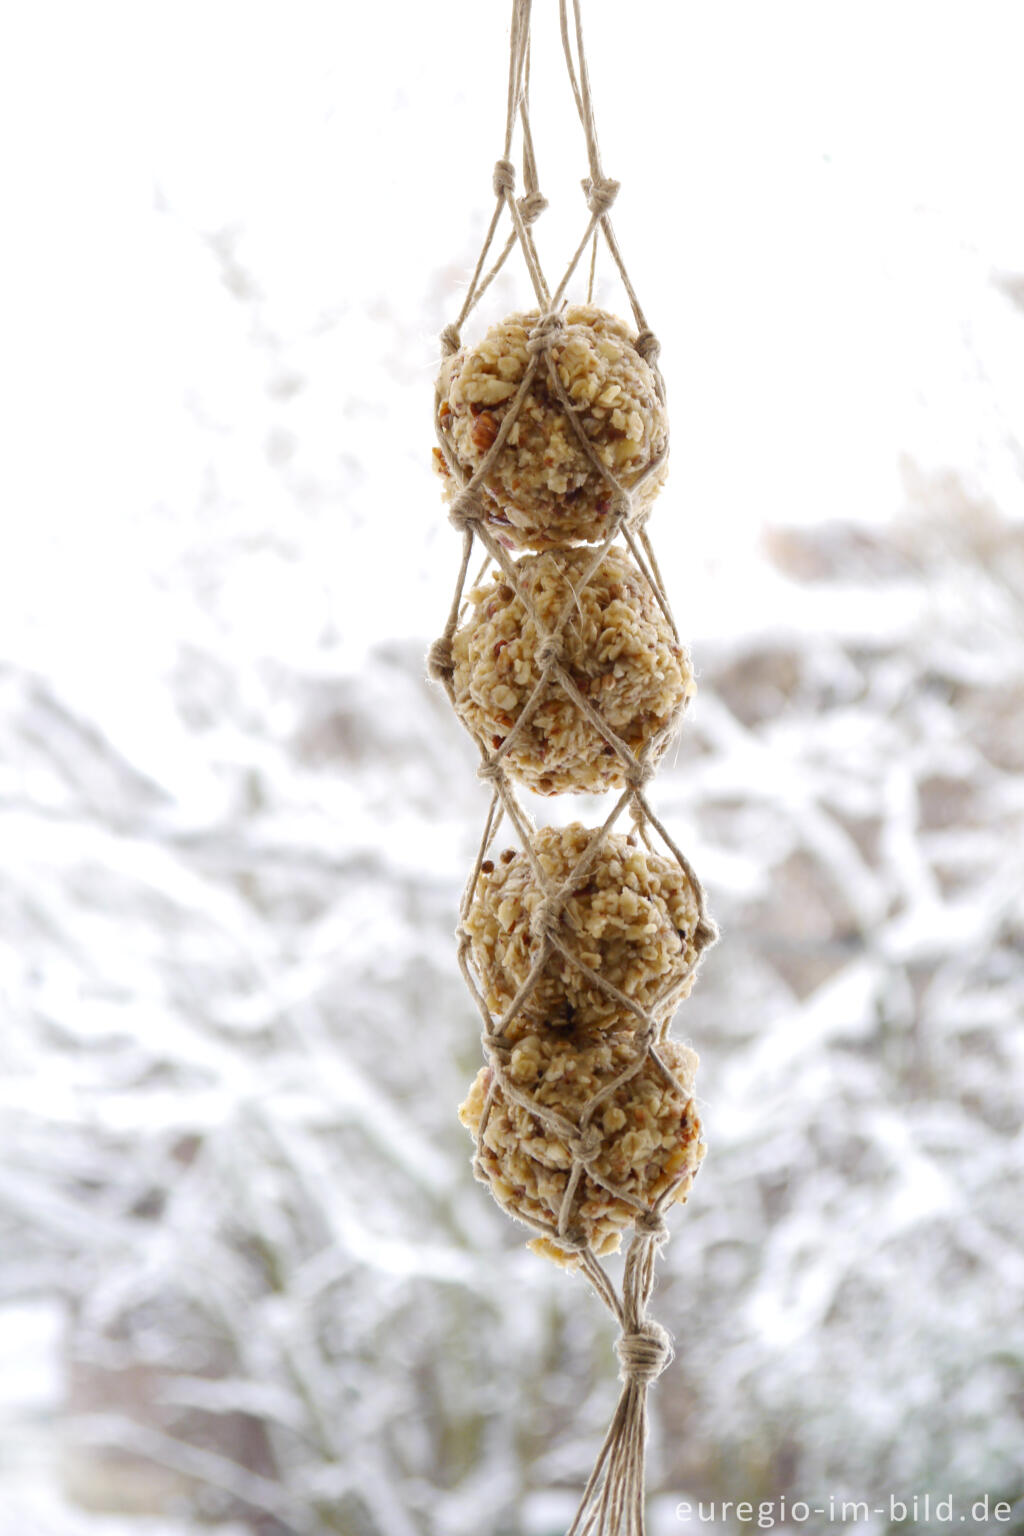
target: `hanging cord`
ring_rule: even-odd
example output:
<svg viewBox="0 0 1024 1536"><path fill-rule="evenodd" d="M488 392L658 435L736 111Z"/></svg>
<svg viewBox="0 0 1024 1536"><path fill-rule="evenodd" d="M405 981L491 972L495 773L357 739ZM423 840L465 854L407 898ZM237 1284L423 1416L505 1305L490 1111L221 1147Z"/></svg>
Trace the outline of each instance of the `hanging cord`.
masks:
<svg viewBox="0 0 1024 1536"><path fill-rule="evenodd" d="M660 1052L671 1011L692 982L704 952L717 938L700 880L649 805L645 790L661 751L680 723L683 705L637 758L564 666L564 633L574 614L575 596L571 592L553 626L542 621L512 559L484 522L483 486L542 368L586 459L608 486L611 528L582 573L580 587L589 582L617 537L625 542L675 638L679 639L650 540L634 518L634 492L663 465L668 446L627 490L598 456L559 377L552 349L564 337L565 323L559 311L583 254L590 245L588 302L593 294L599 236L603 236L625 288L639 332L635 346L654 371L659 398L664 402L656 336L650 330L612 230L610 212L620 186L603 172L584 46L579 0L572 0L573 26L570 33L568 0L559 0L561 39L571 88L584 132L589 173L582 183L590 219L553 294L545 278L530 228L544 207L529 116L531 0L513 0L504 151L494 170L495 208L457 320L441 333L445 357L459 349L461 327L518 243L541 311L528 340L529 362L492 445L471 475L464 470L442 430L438 395L434 428L457 492L448 515L464 538L459 574L444 631L428 652L428 668L456 706L452 641L465 606L465 587L475 540L483 544L486 566L498 568L537 630L539 681L497 751L479 737L480 776L493 791L478 853L462 899L457 937L459 965L483 1021L482 1043L492 1073L476 1135L475 1172L492 1190L481 1155L487 1123L498 1097L522 1107L566 1146L572 1163L554 1222L510 1208L510 1214L578 1259L580 1267L620 1328L616 1347L623 1386L618 1405L567 1536L643 1536L647 1390L673 1358L670 1337L646 1312L654 1285L656 1256L668 1237L663 1212L691 1173L683 1170L652 1205L602 1175L595 1162L602 1142L594 1117L611 1095L647 1068L653 1068L682 1101L681 1126L696 1124L693 1101ZM619 816L627 810L648 849L655 833L685 873L698 913L690 940L694 958L645 1009L581 959L563 915L565 905L596 863ZM535 827L517 797L505 763L553 685L559 687L620 761L625 788L565 879L554 885L541 866L534 845ZM510 1027L520 1018L555 951L633 1020L635 1051L629 1064L585 1103L574 1122L518 1090L508 1071ZM501 1019L493 1020L473 967L467 919L488 852L506 819L517 834L542 898L530 921L537 948L529 972ZM594 1252L573 1227L575 1202L584 1178L598 1184L633 1211L633 1233L626 1252L621 1298ZM512 147L517 121L521 129L524 196L516 200ZM512 226L502 251L485 271L499 223L507 208Z"/></svg>
<svg viewBox="0 0 1024 1536"><path fill-rule="evenodd" d="M502 267L517 243L521 245L538 301L543 309L549 304L550 297L529 228L547 205L539 187L529 112L529 61L532 0L513 0L504 146L502 155L495 164L492 183L497 201L459 315L454 323L444 328L441 338L445 355L458 351L462 326ZM517 116L521 121L523 141L523 168L525 196L517 201L514 196L515 169L511 156ZM500 254L488 273L484 270L501 217L507 207L510 211L513 227Z"/></svg>
<svg viewBox="0 0 1024 1536"><path fill-rule="evenodd" d="M590 174L582 185L594 218L598 220L630 301L638 331L637 348L653 366L652 352L657 357L658 344L649 327L614 234L609 214L621 185L603 174L583 36L580 0L572 0L577 67L573 55L573 43L570 37L567 0L559 0L559 13L562 44L571 87L585 136Z"/></svg>

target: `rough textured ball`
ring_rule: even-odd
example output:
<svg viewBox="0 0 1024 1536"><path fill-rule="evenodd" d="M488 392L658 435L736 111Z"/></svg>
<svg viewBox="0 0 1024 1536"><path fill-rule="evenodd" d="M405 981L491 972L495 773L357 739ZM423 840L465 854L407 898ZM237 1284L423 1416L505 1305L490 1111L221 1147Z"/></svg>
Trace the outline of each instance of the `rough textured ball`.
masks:
<svg viewBox="0 0 1024 1536"><path fill-rule="evenodd" d="M694 939L700 916L697 895L680 865L622 834L609 833L589 870L574 883L556 930L574 956L661 1022L689 992L700 950ZM542 942L533 929L545 893L525 853L507 849L499 858L486 861L475 887L465 920L473 960L487 1007L497 1019L508 1009L541 951ZM514 1041L542 1024L551 1027L623 1028L639 1021L584 974L559 948L553 947L528 998L506 1029L506 1037ZM577 822L565 828L542 828L531 841L548 890L561 887L585 852L594 832Z"/></svg>
<svg viewBox="0 0 1024 1536"><path fill-rule="evenodd" d="M497 749L509 734L542 676L538 654L544 635L555 627L567 602L573 607L561 634L562 663L579 690L636 758L650 744L653 761L665 750L683 710L696 691L688 655L678 643L638 567L624 550L612 545L590 580L582 584L593 551L578 548L522 557L516 564L516 580L526 602L502 576L470 593L471 610L452 642L455 707L465 723L489 749ZM551 674L540 703L503 759L511 773L536 793L597 792L626 785L624 762Z"/></svg>
<svg viewBox="0 0 1024 1536"><path fill-rule="evenodd" d="M553 1111L578 1130L587 1103L636 1061L636 1037L628 1033L598 1036L541 1031L523 1038L511 1051L506 1069L510 1085L534 1106L528 1109L494 1085L492 1068L481 1068L458 1115L476 1139L479 1168L497 1202L512 1215L545 1231L530 1246L566 1266L577 1263L576 1251L559 1242L558 1223L574 1160L568 1133L546 1125L535 1110ZM650 1211L661 1197L684 1202L705 1151L693 1097L693 1082L698 1059L692 1050L669 1038L656 1048L667 1072L649 1055L637 1073L602 1100L589 1121L595 1151L573 1194L566 1234L573 1243L586 1242L598 1257L616 1250L639 1211L623 1195L636 1198Z"/></svg>
<svg viewBox="0 0 1024 1536"><path fill-rule="evenodd" d="M589 458L552 383L543 356L509 434L483 482L485 518L508 547L541 550L576 541L595 542L607 537L612 509L610 483ZM623 321L591 305L568 308L563 332L552 341L549 353L577 421L600 461L626 490L635 486L634 517L642 519L666 476L664 461L637 485L647 468L667 450L667 415L658 395L655 373L634 347L635 336ZM469 475L477 469L496 438L530 362L529 338L539 316L537 312L513 314L491 329L477 346L460 350L445 360L438 382L440 424L451 453ZM440 448L434 458L452 493L457 491Z"/></svg>

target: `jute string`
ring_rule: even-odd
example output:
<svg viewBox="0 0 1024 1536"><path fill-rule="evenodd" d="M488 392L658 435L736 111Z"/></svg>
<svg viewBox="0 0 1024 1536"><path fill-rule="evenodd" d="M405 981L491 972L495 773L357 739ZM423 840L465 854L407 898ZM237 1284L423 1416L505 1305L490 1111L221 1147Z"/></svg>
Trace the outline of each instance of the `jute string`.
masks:
<svg viewBox="0 0 1024 1536"><path fill-rule="evenodd" d="M620 1328L617 1348L623 1392L567 1536L643 1536L647 1391L673 1357L669 1336L646 1312L654 1285L656 1255L668 1236L663 1214L687 1172L664 1190L653 1206L603 1176L597 1163L602 1138L594 1120L603 1103L650 1064L685 1101L687 1094L660 1052L671 1014L715 935L699 878L651 807L645 790L661 750L678 726L681 707L637 758L565 667L563 636L577 603L571 590L553 626L542 621L510 555L486 526L483 483L505 444L541 368L588 461L609 486L610 514L607 538L593 549L579 583L584 588L617 538L625 543L676 639L680 639L634 493L663 463L667 447L627 489L597 455L562 384L552 352L565 334L561 305L588 246L591 252L587 297L592 298L599 238L603 237L623 283L638 330L636 348L653 369L659 399L665 403L658 342L647 323L612 228L610 213L620 186L602 170L578 1L563 0L558 0L562 47L586 145L588 174L582 183L589 219L559 283L550 290L533 240L532 226L544 209L529 113L529 72L532 0L513 0L504 146L492 176L496 203L459 315L440 335L445 357L461 346L461 328L516 246L521 249L540 314L528 340L528 366L488 451L470 476L459 463L441 427L439 395L435 405L435 431L456 491L448 516L464 540L458 576L444 631L428 653L428 669L456 704L451 643L465 609L465 590L476 542L485 551L481 572L497 567L536 627L539 681L497 751L479 737L479 776L492 787L491 799L476 859L462 898L457 934L459 966L483 1020L482 1043L491 1074L478 1130L474 1172L490 1188L479 1150L496 1096L520 1106L567 1145L572 1162L555 1222L512 1209L515 1218L577 1257L580 1267ZM682 869L694 894L699 919L690 938L695 958L644 1008L580 958L563 915L566 903L593 867L619 817L626 812L648 850L656 836ZM559 688L600 735L621 765L625 786L566 879L553 884L541 866L534 846L535 826L519 800L506 763L510 754L552 686ZM575 1121L538 1103L509 1079L510 1027L524 1012L554 950L634 1021L632 1061L586 1102ZM506 820L519 839L542 899L530 918L536 953L528 973L500 1020L492 1018L473 967L467 918L484 862ZM584 1176L635 1211L619 1294L573 1217ZM511 158L517 123L520 127L524 196L515 197L516 172ZM507 211L511 226L505 244L487 267L502 218Z"/></svg>

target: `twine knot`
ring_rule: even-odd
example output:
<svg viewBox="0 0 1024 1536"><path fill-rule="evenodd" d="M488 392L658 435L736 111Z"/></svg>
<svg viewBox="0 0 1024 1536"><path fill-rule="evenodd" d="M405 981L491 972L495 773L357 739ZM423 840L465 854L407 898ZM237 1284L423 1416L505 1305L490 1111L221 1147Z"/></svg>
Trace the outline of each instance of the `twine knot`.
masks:
<svg viewBox="0 0 1024 1536"><path fill-rule="evenodd" d="M625 778L633 791L641 791L653 776L655 771L654 766L647 760L642 760L631 763L625 770Z"/></svg>
<svg viewBox="0 0 1024 1536"><path fill-rule="evenodd" d="M602 1147L602 1136L596 1127L591 1125L586 1128L580 1135L569 1140L568 1149L573 1158L586 1164Z"/></svg>
<svg viewBox="0 0 1024 1536"><path fill-rule="evenodd" d="M654 1041L658 1028L656 1020L648 1015L645 1023L638 1020L633 1036L634 1050L646 1052L650 1044ZM661 1218L654 1212L644 1212L636 1217L634 1224L638 1231L656 1233L668 1236L668 1230Z"/></svg>
<svg viewBox="0 0 1024 1536"><path fill-rule="evenodd" d="M560 313L552 312L541 317L531 331L527 344L527 350L532 355L545 352L564 334L565 322Z"/></svg>
<svg viewBox="0 0 1024 1536"><path fill-rule="evenodd" d="M597 217L602 217L609 212L615 201L620 188L620 182L610 178L602 177L594 180L586 177L582 183L590 212Z"/></svg>
<svg viewBox="0 0 1024 1536"><path fill-rule="evenodd" d="M560 639L555 633L544 637L538 645L535 658L537 666L542 670L561 662L563 653Z"/></svg>
<svg viewBox="0 0 1024 1536"><path fill-rule="evenodd" d="M483 516L483 510L478 490L471 484L462 489L454 499L449 509L449 520L458 531L465 531L472 523L480 521Z"/></svg>
<svg viewBox="0 0 1024 1536"><path fill-rule="evenodd" d="M518 207L523 223L528 227L532 225L548 205L548 201L539 190L534 190L518 200Z"/></svg>
<svg viewBox="0 0 1024 1536"><path fill-rule="evenodd" d="M694 931L693 942L698 952L718 942L719 934L716 926L705 916L700 919Z"/></svg>
<svg viewBox="0 0 1024 1536"><path fill-rule="evenodd" d="M612 519L617 522L626 522L631 514L633 502L630 493L618 486L612 493L609 505L609 509Z"/></svg>
<svg viewBox="0 0 1024 1536"><path fill-rule="evenodd" d="M660 353L660 344L655 334L650 329L644 328L638 335L634 343L635 349L650 366L655 367Z"/></svg>
<svg viewBox="0 0 1024 1536"><path fill-rule="evenodd" d="M501 782L503 778L503 772L500 761L494 760L482 761L477 770L477 776L481 781L497 783Z"/></svg>
<svg viewBox="0 0 1024 1536"><path fill-rule="evenodd" d="M588 1247L590 1239L588 1234L577 1231L572 1232L559 1230L558 1243L560 1247L572 1252L584 1253Z"/></svg>
<svg viewBox="0 0 1024 1536"><path fill-rule="evenodd" d="M622 1334L615 1346L621 1364L620 1377L625 1383L634 1382L645 1387L658 1378L671 1361L674 1353L669 1336L657 1322L650 1320L643 1322L636 1332Z"/></svg>
<svg viewBox="0 0 1024 1536"><path fill-rule="evenodd" d="M438 682L444 682L453 674L453 663L452 646L450 638L446 636L442 636L431 644L428 650L426 660L427 670L429 677Z"/></svg>
<svg viewBox="0 0 1024 1536"><path fill-rule="evenodd" d="M544 943L552 941L559 925L561 914L561 906L556 897L546 896L537 904L530 917L530 934L539 942Z"/></svg>
<svg viewBox="0 0 1024 1536"><path fill-rule="evenodd" d="M515 189L515 167L509 159L499 159L495 164L492 183L494 192L497 196L502 196Z"/></svg>
<svg viewBox="0 0 1024 1536"><path fill-rule="evenodd" d="M447 324L440 334L440 339L444 357L448 357L458 351L461 345L461 339L457 327L453 324Z"/></svg>
<svg viewBox="0 0 1024 1536"><path fill-rule="evenodd" d="M668 1236L668 1227L661 1212L657 1210L644 1210L636 1215L634 1222L634 1228L637 1233L661 1241L665 1240Z"/></svg>

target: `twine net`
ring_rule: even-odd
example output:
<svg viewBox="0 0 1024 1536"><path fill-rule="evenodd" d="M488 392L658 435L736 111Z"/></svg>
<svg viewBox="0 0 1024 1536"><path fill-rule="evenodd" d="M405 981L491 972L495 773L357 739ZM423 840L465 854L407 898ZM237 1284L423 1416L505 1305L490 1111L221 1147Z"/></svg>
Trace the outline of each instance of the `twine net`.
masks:
<svg viewBox="0 0 1024 1536"><path fill-rule="evenodd" d="M567 1536L643 1536L647 1390L673 1357L669 1335L647 1313L658 1251L668 1236L663 1212L691 1172L683 1171L651 1203L609 1177L599 1164L602 1136L594 1117L611 1097L640 1073L654 1071L687 1102L692 1096L665 1058L669 1011L689 987L704 951L716 939L700 880L650 805L646 790L660 753L677 728L685 703L635 754L566 667L563 637L578 597L571 589L553 624L538 612L509 552L487 525L485 480L506 444L541 369L587 460L608 486L608 535L589 549L579 587L589 582L616 540L626 546L678 645L679 636L636 493L663 466L667 445L627 488L604 462L582 426L551 355L567 329L561 311L571 282L590 248L587 302L592 300L599 241L606 245L622 281L638 331L634 346L653 371L659 402L665 405L658 346L630 279L609 218L620 184L603 174L582 34L580 0L559 0L560 30L568 77L584 133L589 171L582 183L589 219L558 284L549 288L531 230L546 205L539 183L529 109L531 0L513 0L505 138L494 172L495 207L458 318L441 333L445 358L460 350L462 327L516 246L522 253L540 314L528 338L528 364L491 444L471 474L459 461L442 427L440 392L434 410L438 441L455 491L448 516L462 535L462 556L447 623L428 653L428 669L457 708L452 642L464 613L466 588L477 542L485 553L479 576L496 567L535 626L537 682L500 746L474 732L481 758L477 774L491 787L491 799L475 863L463 895L457 937L460 968L483 1020L482 1044L491 1075L476 1136L475 1174L490 1185L482 1160L483 1136L497 1096L521 1107L568 1148L570 1167L555 1221L515 1207L511 1213L564 1254L572 1255L619 1326L620 1400ZM644 1006L585 961L563 916L566 904L597 863L616 824L626 814L645 849L654 852L656 839L684 873L696 903L697 919L690 941L691 962ZM556 951L632 1022L629 1064L589 1098L573 1120L518 1089L509 1072L510 1035ZM538 859L535 825L518 797L510 754L554 685L599 735L620 766L623 787L602 824L593 830L567 878L554 882ZM499 830L506 821L515 832L542 897L529 918L535 958L507 1009L495 1019L474 966L467 917ZM574 1216L583 1178L601 1186L634 1215L620 1290L616 1288ZM510 156L519 127L524 192L516 197L516 171ZM504 215L512 226L495 256L495 244Z"/></svg>

